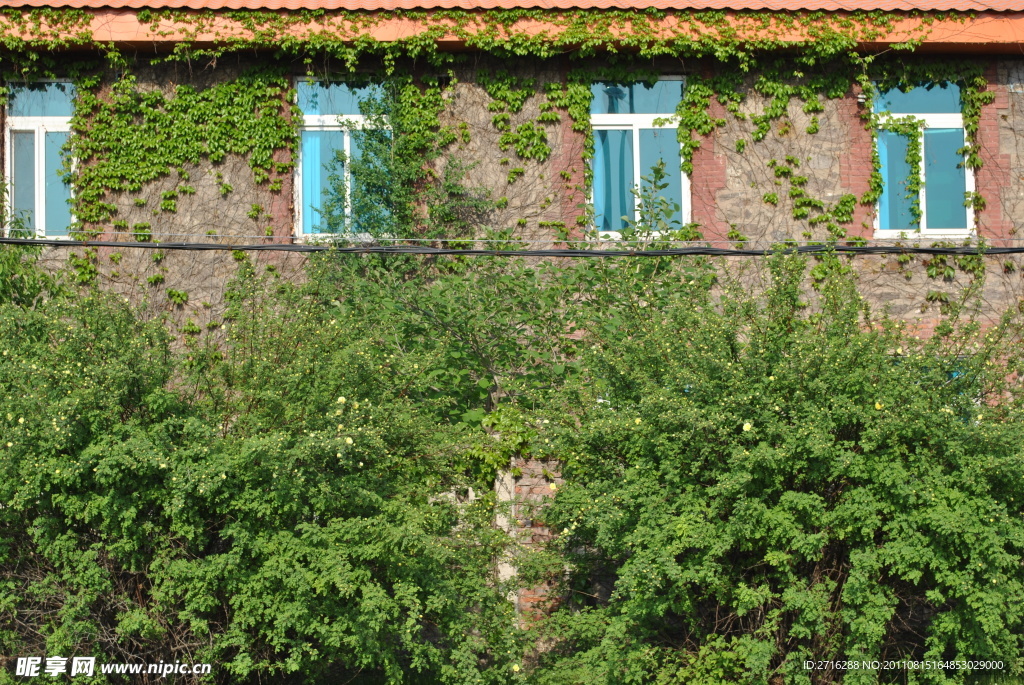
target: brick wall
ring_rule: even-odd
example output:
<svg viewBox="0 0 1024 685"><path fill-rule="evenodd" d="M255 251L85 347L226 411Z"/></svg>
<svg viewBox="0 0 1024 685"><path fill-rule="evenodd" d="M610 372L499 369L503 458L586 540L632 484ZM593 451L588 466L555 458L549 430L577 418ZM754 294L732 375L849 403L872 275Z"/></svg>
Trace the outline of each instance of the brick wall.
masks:
<svg viewBox="0 0 1024 685"><path fill-rule="evenodd" d="M542 547L556 536L544 522L544 511L547 501L555 494L562 483L560 462L555 461L525 460L517 459L512 466L520 473L515 479L512 501L512 534L518 543L527 547ZM515 598L516 609L525 620L529 621L551 608L552 597L550 593L554 585L545 583L539 586L519 591Z"/></svg>

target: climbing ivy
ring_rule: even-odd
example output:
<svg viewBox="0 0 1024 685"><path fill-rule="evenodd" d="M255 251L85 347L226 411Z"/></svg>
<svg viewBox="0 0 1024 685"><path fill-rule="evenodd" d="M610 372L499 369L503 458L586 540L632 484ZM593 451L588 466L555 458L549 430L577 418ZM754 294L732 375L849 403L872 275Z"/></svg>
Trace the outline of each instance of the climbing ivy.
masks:
<svg viewBox="0 0 1024 685"><path fill-rule="evenodd" d="M913 122L878 119L871 108L875 90L949 81L961 84L968 168L981 167L976 140L981 107L992 101L978 63L916 61L903 56L926 39L935 22L963 21L962 15L941 13L909 15L880 12L831 13L610 11L520 9L476 12L458 10L374 12L305 10L288 14L256 11L202 12L140 10L135 18L155 36L176 36L175 49L150 59L152 63L212 61L251 50L275 49L278 66L255 68L239 78L200 89L182 85L165 91L141 88L131 70L136 60L114 46L97 44L90 34L91 13L79 10L0 11L0 44L8 52L7 76L24 80L57 71L51 50L90 47L107 61L106 71L98 64L73 69L80 95L70 147L75 160L75 215L86 228L108 223L127 231L127 222L117 219L112 193L137 193L150 181L177 173L177 181L151 210L156 214L176 211L179 196L194 191L185 167L206 159L215 164L229 153L247 157L256 181L280 190L280 176L292 168L274 151L295 149L297 134L287 74L302 71L319 77L342 78L369 72L389 78L423 60L429 73L444 73L464 56L443 50L442 41L459 40L470 49L500 58L548 59L567 53L576 61L563 82L545 83L536 118L513 125L528 99L539 94L537 81L500 70L480 69L477 80L491 98L492 123L500 133L498 147L520 161L508 159L510 183L525 173L524 162L547 160L552 152L546 127L568 115L572 129L585 134L584 163L594 148L589 126L590 84L595 81L650 82L658 77L651 60L662 56L688 60L686 91L676 113L684 171L693 173L693 156L709 135L728 121L712 113L714 100L733 118L751 123L749 138L734 141L739 154L771 136L776 121L779 136L790 130L789 111L794 100L810 118L805 130L812 135L819 133L824 100L850 96L852 87L865 93L864 124L875 136L880 128L908 133ZM468 128L439 127L437 115L444 107L439 80L404 80L403 130L413 137L398 155L409 170L409 189L421 188L430 179L429 162L446 146L469 137ZM883 187L877 159L869 190L859 198L847 195L830 204L812 196L794 163L770 168L780 189L762 194L766 204L778 205L781 195L790 198L793 218L807 223L806 238L820 225L831 239L844 239L857 202L874 205ZM898 23L905 40L886 56L857 53L858 44L891 35ZM373 32L399 22L415 21L416 30L388 43L372 38ZM758 113L744 113L741 104L754 92L767 103ZM917 138L909 135L911 170L919 168ZM985 205L980 193L966 198L977 211ZM584 186L565 188L584 192L591 179L584 165ZM908 183L908 193L920 188L919 173ZM220 178L218 187L224 196L234 189ZM700 66L699 58L715 61L713 71ZM406 217L417 216L408 201ZM588 59L601 55L597 69ZM769 36L788 35L787 42Z"/></svg>
<svg viewBox="0 0 1024 685"><path fill-rule="evenodd" d="M901 61L884 64L885 69L876 69L873 81L866 72L859 81L865 96L865 119L874 136L881 130L893 131L907 138L908 148L906 160L910 168L908 176L908 195L921 189L921 153L919 135L921 123L911 117L893 118L884 112L874 112L873 104L876 93L897 89L905 91L932 84L955 83L960 87L961 106L966 142L962 152L965 156L964 167L973 170L981 169L983 163L979 153L978 134L982 108L994 101L995 94L988 91L981 63L968 60L953 61ZM860 201L867 203L876 203L882 192L883 182L880 172L880 164L876 153L870 191ZM971 193L964 199L974 210L979 211L985 207L984 199L977 193ZM912 211L916 219L920 219L920 207L916 194Z"/></svg>
<svg viewBox="0 0 1024 685"><path fill-rule="evenodd" d="M290 86L283 69L274 67L249 71L230 81L215 84L201 90L185 85L176 85L169 94L152 87L142 88L134 75L124 74L105 89L99 75L80 81L80 92L72 124L71 154L80 162L75 177L75 216L85 225L102 223L117 215L110 193L139 193L146 183L169 174L177 174L179 182L175 190L165 191L153 213L175 212L177 195L194 193L185 167L207 160L216 164L232 153L247 158L257 184L270 182L272 189L280 189L280 180L271 181L272 176L290 172L292 163L274 161L274 150L295 147L296 132L287 115Z"/></svg>

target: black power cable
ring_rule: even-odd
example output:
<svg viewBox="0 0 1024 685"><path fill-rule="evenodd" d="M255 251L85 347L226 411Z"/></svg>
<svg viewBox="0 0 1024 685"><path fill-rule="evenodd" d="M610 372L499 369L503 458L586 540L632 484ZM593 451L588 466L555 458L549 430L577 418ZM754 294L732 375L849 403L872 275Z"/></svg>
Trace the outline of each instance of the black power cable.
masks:
<svg viewBox="0 0 1024 685"><path fill-rule="evenodd" d="M209 243L175 242L148 243L75 240L8 238L0 236L0 244L69 247L141 248L146 249L201 251L271 251L304 253L331 252L342 254L398 254L581 258L691 256L745 257L770 255L775 253L869 255L902 254L941 255L1001 255L1024 254L1024 246L1016 247L912 247L901 245L872 245L866 246L830 244L781 245L768 249L715 248L708 246L700 246L658 249L522 249L469 249L449 247L439 248L415 245L385 245L369 244L341 247L329 244L275 243L234 245Z"/></svg>

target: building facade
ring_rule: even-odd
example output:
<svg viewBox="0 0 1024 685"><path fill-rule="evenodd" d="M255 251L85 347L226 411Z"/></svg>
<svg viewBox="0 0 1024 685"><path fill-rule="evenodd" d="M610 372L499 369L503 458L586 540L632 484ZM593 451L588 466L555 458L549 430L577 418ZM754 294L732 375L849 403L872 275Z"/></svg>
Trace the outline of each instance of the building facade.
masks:
<svg viewBox="0 0 1024 685"><path fill-rule="evenodd" d="M56 264L72 257L89 278L206 327L216 327L222 288L235 267L226 253L157 253L151 250L86 249L75 238L124 243L300 244L328 239L425 242L507 235L539 249L578 239L597 245L654 234L714 246L767 248L784 242L833 241L862 244L1017 246L1017 226L1024 222L1022 156L1024 60L1014 55L1024 32L1024 7L1002 2L880 3L803 0L780 7L762 2L672 3L497 2L482 6L427 0L410 5L384 2L321 2L301 7L272 0L233 2L170 0L140 8L131 0L85 3L38 0L7 7L0 19L6 50L3 156L8 234L62 240L49 254ZM917 254L857 259L865 289L900 316L927 320L965 284L984 274L992 313L1017 301L1020 272L1013 257L983 259L984 267ZM278 266L302 261L267 255Z"/></svg>

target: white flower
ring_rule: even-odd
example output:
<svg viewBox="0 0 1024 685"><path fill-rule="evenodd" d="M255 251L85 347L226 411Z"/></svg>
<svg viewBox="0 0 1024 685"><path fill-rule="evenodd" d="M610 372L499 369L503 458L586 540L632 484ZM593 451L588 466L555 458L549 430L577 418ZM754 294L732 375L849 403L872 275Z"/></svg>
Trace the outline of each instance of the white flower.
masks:
<svg viewBox="0 0 1024 685"><path fill-rule="evenodd" d="M343 404L346 402L346 398L343 396L342 396L337 399L337 403L342 404Z"/></svg>
<svg viewBox="0 0 1024 685"><path fill-rule="evenodd" d="M743 424L743 431L750 431L752 428L752 424L749 422L747 422Z"/></svg>
<svg viewBox="0 0 1024 685"><path fill-rule="evenodd" d="M350 437L346 437L345 439L345 443L348 445L352 445L353 443L353 439Z"/></svg>

